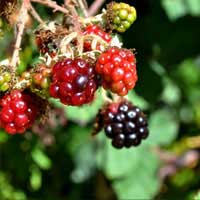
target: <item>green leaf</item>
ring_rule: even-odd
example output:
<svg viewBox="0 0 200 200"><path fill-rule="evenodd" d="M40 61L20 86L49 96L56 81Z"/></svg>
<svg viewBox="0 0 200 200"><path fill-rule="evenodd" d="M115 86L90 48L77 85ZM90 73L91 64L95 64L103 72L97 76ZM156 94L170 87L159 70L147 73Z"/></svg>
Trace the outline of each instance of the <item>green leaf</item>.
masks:
<svg viewBox="0 0 200 200"><path fill-rule="evenodd" d="M9 137L7 133L4 132L6 131L0 130L0 143L4 143L7 142L7 141Z"/></svg>
<svg viewBox="0 0 200 200"><path fill-rule="evenodd" d="M145 99L140 96L134 91L130 91L128 95L128 100L134 104L135 105L141 108L141 109L145 109L144 110L149 108L149 104Z"/></svg>
<svg viewBox="0 0 200 200"><path fill-rule="evenodd" d="M184 84L184 85L188 86L197 84L199 83L200 75L200 71L198 65L196 64L194 59L186 59L188 60L184 60L178 67L177 72L177 76Z"/></svg>
<svg viewBox="0 0 200 200"><path fill-rule="evenodd" d="M67 142L67 148L69 152L72 156L74 156L82 145L86 143L90 142L91 136L91 129L90 129L87 127L82 127L75 125L73 125L68 128L68 134L70 134L70 137Z"/></svg>
<svg viewBox="0 0 200 200"><path fill-rule="evenodd" d="M198 0L187 0L188 10L189 10L191 15L196 16L200 16L200 1Z"/></svg>
<svg viewBox="0 0 200 200"><path fill-rule="evenodd" d="M103 170L106 175L109 179L115 179L127 176L131 173L133 169L137 167L141 160L145 145L142 144L142 145L136 148L124 149L119 149L121 150L116 149L111 145L111 141L107 139L103 131L97 135L97 140L99 144L99 149L97 152L96 158L98 167Z"/></svg>
<svg viewBox="0 0 200 200"><path fill-rule="evenodd" d="M175 20L186 15L187 13L187 6L185 5L185 1L183 0L162 0L162 5L166 12L168 16L171 20Z"/></svg>
<svg viewBox="0 0 200 200"><path fill-rule="evenodd" d="M31 152L31 154L32 158L35 162L41 169L48 170L51 166L52 165L51 161L43 151L37 147Z"/></svg>
<svg viewBox="0 0 200 200"><path fill-rule="evenodd" d="M78 150L73 156L75 164L75 169L72 171L71 176L72 180L76 183L80 183L85 181L94 173L95 167L95 158L94 160L95 154L94 149L92 143L90 142L86 143L82 143L81 147Z"/></svg>
<svg viewBox="0 0 200 200"><path fill-rule="evenodd" d="M117 195L118 199L153 199L159 189L159 181L157 177L156 179L156 172L159 164L158 159L152 152L149 148L143 146L142 151L140 151L140 160L125 178L122 178L113 182L113 187Z"/></svg>
<svg viewBox="0 0 200 200"><path fill-rule="evenodd" d="M196 200L200 200L200 191L198 192L197 193L194 197L193 199Z"/></svg>
<svg viewBox="0 0 200 200"><path fill-rule="evenodd" d="M34 191L36 191L40 189L42 184L42 175L40 169L36 166L32 166L30 170L31 170L30 183L31 186Z"/></svg>
<svg viewBox="0 0 200 200"><path fill-rule="evenodd" d="M103 100L100 91L98 91L97 90L95 99L91 104L80 106L82 107L72 106L65 106L65 111L67 118L75 122L78 122L82 124L86 124L87 123L93 119L94 119L98 111L101 107L103 103ZM51 102L54 103L55 106L59 107L64 106L57 100L55 100L51 99Z"/></svg>
<svg viewBox="0 0 200 200"><path fill-rule="evenodd" d="M166 145L173 141L176 137L178 132L178 128L179 128L178 122L174 115L170 110L165 109L161 109L151 114L151 115L149 119L149 127L150 133L149 137L147 141L145 141L146 144L155 145Z"/></svg>
<svg viewBox="0 0 200 200"><path fill-rule="evenodd" d="M96 156L97 162L98 167L103 171L108 179L112 180L112 184L115 191L117 195L118 199L151 199L155 195L159 188L159 182L156 177L156 172L159 165L158 158L154 154L150 146L143 144L137 148L123 149L118 150L112 147L110 141L106 138L102 132L97 138L99 149Z"/></svg>
<svg viewBox="0 0 200 200"><path fill-rule="evenodd" d="M163 101L171 105L175 105L179 103L181 98L181 93L180 89L173 81L166 77L166 78L163 79L163 80L165 87L162 94L162 97L161 97Z"/></svg>

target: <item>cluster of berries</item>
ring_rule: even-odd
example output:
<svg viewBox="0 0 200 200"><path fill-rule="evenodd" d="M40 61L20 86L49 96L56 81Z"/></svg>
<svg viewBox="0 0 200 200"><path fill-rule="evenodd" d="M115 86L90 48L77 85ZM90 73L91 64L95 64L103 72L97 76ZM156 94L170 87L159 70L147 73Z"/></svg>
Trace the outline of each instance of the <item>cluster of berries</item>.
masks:
<svg viewBox="0 0 200 200"><path fill-rule="evenodd" d="M0 101L0 127L5 129L6 132L11 134L20 133L24 133L33 123L40 114L38 109L37 98L33 97L34 92L38 98L44 99L47 103L48 97L52 97L61 101L64 105L79 106L90 103L94 100L96 90L101 86L111 94L115 94L122 97L128 94L129 90L133 89L137 81L136 60L134 53L130 50L121 48L121 44L116 38L115 32L125 32L136 19L136 13L135 8L123 3L118 3L112 2L107 7L107 9L102 18L105 22L100 25L96 25L92 20L88 23L80 19L80 30L76 31L76 26L72 29L67 29L63 25L52 24L41 27L35 32L36 36L36 41L44 62L24 73L17 80L22 83L19 90L13 89L16 86L10 85L11 77L10 73L5 72L0 74L0 91L3 92L10 89L8 93L4 94ZM136 146L140 144L141 140L146 138L148 134L147 122L145 117L141 110L125 100L110 103L106 104L97 116L97 126L104 129L107 136L112 139L112 145L117 148Z"/></svg>

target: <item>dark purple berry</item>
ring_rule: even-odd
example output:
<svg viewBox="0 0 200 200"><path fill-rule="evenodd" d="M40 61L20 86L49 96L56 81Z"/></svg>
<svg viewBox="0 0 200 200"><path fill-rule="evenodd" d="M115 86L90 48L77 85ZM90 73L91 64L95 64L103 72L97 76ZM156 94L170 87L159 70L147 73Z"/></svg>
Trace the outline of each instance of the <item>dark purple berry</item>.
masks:
<svg viewBox="0 0 200 200"><path fill-rule="evenodd" d="M112 145L116 148L121 149L124 145L125 138L124 134L119 134L117 135L116 135L112 141Z"/></svg>
<svg viewBox="0 0 200 200"><path fill-rule="evenodd" d="M132 146L138 146L141 142L142 139L146 139L148 137L149 133L147 126L147 121L145 116L141 110L137 107L133 106L130 102L124 101L123 101L119 103L113 103L106 105L105 106L102 110L100 110L98 119L102 119L102 123L98 122L99 126L104 127L105 132L106 136L112 139L112 145L118 149L124 147L128 148Z"/></svg>
<svg viewBox="0 0 200 200"><path fill-rule="evenodd" d="M149 133L148 129L146 128L148 127L140 127L142 128L138 128L140 129L138 130L141 138L144 139L146 139L148 137Z"/></svg>
<svg viewBox="0 0 200 200"><path fill-rule="evenodd" d="M111 125L109 125L105 127L105 132L106 136L110 137L108 138L113 138L113 130Z"/></svg>

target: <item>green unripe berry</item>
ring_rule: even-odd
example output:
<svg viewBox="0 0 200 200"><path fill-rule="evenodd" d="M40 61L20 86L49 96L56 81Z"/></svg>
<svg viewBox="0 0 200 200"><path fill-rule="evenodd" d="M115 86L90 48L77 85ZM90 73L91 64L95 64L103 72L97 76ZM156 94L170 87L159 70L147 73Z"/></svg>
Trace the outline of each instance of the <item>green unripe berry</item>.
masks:
<svg viewBox="0 0 200 200"><path fill-rule="evenodd" d="M135 21L136 17L135 15L131 13L132 14L128 14L127 19L128 22L133 23Z"/></svg>
<svg viewBox="0 0 200 200"><path fill-rule="evenodd" d="M115 23L113 24L120 24L121 22L121 21L120 17L116 16L118 17L115 17L113 22Z"/></svg>
<svg viewBox="0 0 200 200"><path fill-rule="evenodd" d="M49 88L50 82L49 78L43 78L41 82L41 86L44 90L45 89Z"/></svg>
<svg viewBox="0 0 200 200"><path fill-rule="evenodd" d="M128 4L124 3L120 3L120 8L125 9L129 9L130 6Z"/></svg>
<svg viewBox="0 0 200 200"><path fill-rule="evenodd" d="M119 11L119 17L124 20L128 17L128 11L124 9L123 9Z"/></svg>
<svg viewBox="0 0 200 200"><path fill-rule="evenodd" d="M117 4L117 3L113 5L112 9L115 10L119 10L120 8L120 4Z"/></svg>
<svg viewBox="0 0 200 200"><path fill-rule="evenodd" d="M136 19L137 18L137 14L135 8L125 3L117 3L116 2L108 4L107 16L108 20L108 25L113 29L117 31L122 33L126 31L133 23Z"/></svg>
<svg viewBox="0 0 200 200"><path fill-rule="evenodd" d="M0 79L0 84L1 86L4 82L4 78L1 74Z"/></svg>
<svg viewBox="0 0 200 200"><path fill-rule="evenodd" d="M0 86L0 91L4 92L8 90L9 88L9 83L6 82Z"/></svg>
<svg viewBox="0 0 200 200"><path fill-rule="evenodd" d="M128 29L131 25L132 24L127 21L123 21L122 24L125 28L126 29Z"/></svg>
<svg viewBox="0 0 200 200"><path fill-rule="evenodd" d="M4 80L5 82L9 82L11 79L11 74L7 72L2 76L4 76Z"/></svg>
<svg viewBox="0 0 200 200"><path fill-rule="evenodd" d="M117 31L122 33L126 31L125 27L122 25L121 25L115 29L117 30Z"/></svg>

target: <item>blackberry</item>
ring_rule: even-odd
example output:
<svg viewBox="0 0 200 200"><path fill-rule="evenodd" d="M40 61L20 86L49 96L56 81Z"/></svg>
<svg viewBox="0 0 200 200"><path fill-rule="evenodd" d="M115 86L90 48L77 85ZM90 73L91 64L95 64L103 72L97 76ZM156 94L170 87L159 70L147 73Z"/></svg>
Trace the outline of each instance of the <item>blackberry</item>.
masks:
<svg viewBox="0 0 200 200"><path fill-rule="evenodd" d="M100 116L103 121L103 126L105 133L106 136L112 140L112 144L114 148L120 149L124 147L129 148L132 146L138 146L141 142L142 140L147 138L149 134L148 125L147 120L143 112L137 107L133 105L129 102L124 100L125 101L123 101L119 103L114 103L106 105L99 113Z"/></svg>

